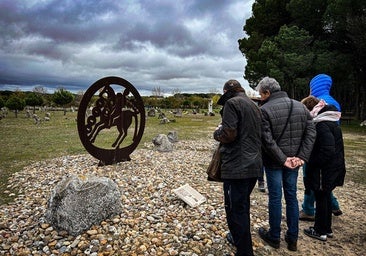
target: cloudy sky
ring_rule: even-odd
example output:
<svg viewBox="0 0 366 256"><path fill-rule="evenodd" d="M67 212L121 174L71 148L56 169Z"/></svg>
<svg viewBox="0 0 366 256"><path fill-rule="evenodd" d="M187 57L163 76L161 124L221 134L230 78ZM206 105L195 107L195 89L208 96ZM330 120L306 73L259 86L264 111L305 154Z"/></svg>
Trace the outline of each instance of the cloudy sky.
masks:
<svg viewBox="0 0 366 256"><path fill-rule="evenodd" d="M237 40L245 36L243 28L246 19L251 16L251 8L253 0L89 0L0 0L0 90L15 90L30 91L36 86L42 86L50 93L61 87L73 92L85 91L89 86L102 77L111 76L118 76L127 80L135 86L141 95L151 95L154 88L160 88L166 95L178 90L183 93L208 93L214 91L221 91L224 82L230 79L236 79L247 88L248 83L243 78L246 61L239 50Z"/></svg>

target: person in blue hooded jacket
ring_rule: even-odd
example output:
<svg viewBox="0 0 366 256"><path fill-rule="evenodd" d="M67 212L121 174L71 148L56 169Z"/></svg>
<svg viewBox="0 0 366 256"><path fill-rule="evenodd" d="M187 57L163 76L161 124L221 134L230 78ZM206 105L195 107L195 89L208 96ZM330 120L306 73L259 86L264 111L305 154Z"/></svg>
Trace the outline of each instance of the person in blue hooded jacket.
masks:
<svg viewBox="0 0 366 256"><path fill-rule="evenodd" d="M310 95L325 101L327 105L332 105L336 107L337 111L341 112L341 107L339 103L330 95L330 91L332 86L332 79L329 75L325 74L317 74L310 82ZM315 209L314 205L315 199L313 191L309 189L305 189L304 199L302 205L302 210L300 211L299 218L301 220L313 221L315 218ZM339 203L333 193L331 193L332 205L332 210L334 215L337 216L341 215L343 213L340 209ZM304 177L307 175L305 170L306 166L304 166Z"/></svg>
<svg viewBox="0 0 366 256"><path fill-rule="evenodd" d="M339 103L330 95L330 91L332 86L332 79L329 75L323 74L317 74L310 82L310 95L315 97L319 99L323 99L328 105L334 105L337 109L337 110L341 112L341 108Z"/></svg>

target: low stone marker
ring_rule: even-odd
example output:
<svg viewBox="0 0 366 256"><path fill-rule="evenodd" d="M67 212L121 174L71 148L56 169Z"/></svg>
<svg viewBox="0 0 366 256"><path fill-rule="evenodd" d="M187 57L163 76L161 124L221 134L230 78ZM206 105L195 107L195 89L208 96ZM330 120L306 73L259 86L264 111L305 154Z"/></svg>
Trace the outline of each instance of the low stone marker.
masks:
<svg viewBox="0 0 366 256"><path fill-rule="evenodd" d="M55 228L66 230L72 235L78 235L84 231L88 230L93 225L97 224L106 219L120 213L122 209L121 196L118 186L111 179L104 177L92 177L82 180L73 175L73 176L66 177L60 182L56 186L53 190L50 199L49 198L46 214L46 220Z"/></svg>
<svg viewBox="0 0 366 256"><path fill-rule="evenodd" d="M148 116L151 117L155 117L156 115L156 110L153 108L152 108L148 110Z"/></svg>
<svg viewBox="0 0 366 256"><path fill-rule="evenodd" d="M176 131L170 131L167 135L167 136L169 140L169 141L173 143L178 142L178 135Z"/></svg>
<svg viewBox="0 0 366 256"><path fill-rule="evenodd" d="M163 134L158 134L152 141L155 146L155 149L161 152L171 152L173 149L173 145L170 141L167 135Z"/></svg>

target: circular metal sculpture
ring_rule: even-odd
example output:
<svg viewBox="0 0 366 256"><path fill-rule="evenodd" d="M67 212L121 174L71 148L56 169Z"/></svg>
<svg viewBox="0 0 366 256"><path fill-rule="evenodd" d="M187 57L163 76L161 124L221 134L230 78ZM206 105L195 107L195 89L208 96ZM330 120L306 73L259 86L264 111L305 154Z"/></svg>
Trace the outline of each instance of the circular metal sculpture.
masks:
<svg viewBox="0 0 366 256"><path fill-rule="evenodd" d="M140 142L144 131L145 123L145 111L142 99L138 92L132 84L120 77L106 77L97 81L87 89L80 103L77 119L78 131L82 144L91 155L100 160L99 165L107 165L130 160L130 155Z"/></svg>

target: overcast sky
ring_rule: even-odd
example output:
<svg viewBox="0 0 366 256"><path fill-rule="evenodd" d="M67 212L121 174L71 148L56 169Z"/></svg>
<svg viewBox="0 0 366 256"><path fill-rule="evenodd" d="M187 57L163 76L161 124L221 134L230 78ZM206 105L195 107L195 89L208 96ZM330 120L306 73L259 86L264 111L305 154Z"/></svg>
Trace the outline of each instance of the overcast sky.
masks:
<svg viewBox="0 0 366 256"><path fill-rule="evenodd" d="M171 94L174 89L184 93L208 93L214 91L221 91L224 83L229 79L236 79L247 89L248 84L243 77L246 61L238 48L238 39L245 37L243 26L246 19L251 16L251 7L254 0L142 0L0 0L0 90L14 90L31 91L36 86L42 86L50 93L61 87L73 92L86 91L89 86L101 78L108 76L118 76L127 80L135 86L141 95L151 95L153 88L159 88L166 94Z"/></svg>

